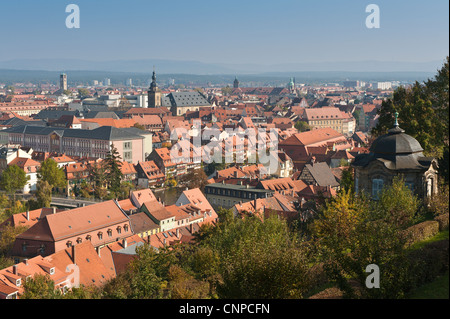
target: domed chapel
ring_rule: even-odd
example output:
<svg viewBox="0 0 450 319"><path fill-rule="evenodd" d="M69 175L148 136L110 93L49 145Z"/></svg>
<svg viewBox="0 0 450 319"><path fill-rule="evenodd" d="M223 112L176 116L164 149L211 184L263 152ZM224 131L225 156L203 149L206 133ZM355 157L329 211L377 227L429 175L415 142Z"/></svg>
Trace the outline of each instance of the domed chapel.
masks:
<svg viewBox="0 0 450 319"><path fill-rule="evenodd" d="M373 199L378 199L378 195L383 186L391 184L394 177L400 175L402 176L406 184L418 197L423 199L430 198L437 193L438 172L438 166L436 158L426 157L423 154L423 149L418 141L399 127L398 122L398 113L396 113L394 127L388 131L388 133L377 138L372 144L370 148L370 152L365 154L359 154L354 160L352 164L355 175L354 180L356 193L363 191L371 195Z"/></svg>

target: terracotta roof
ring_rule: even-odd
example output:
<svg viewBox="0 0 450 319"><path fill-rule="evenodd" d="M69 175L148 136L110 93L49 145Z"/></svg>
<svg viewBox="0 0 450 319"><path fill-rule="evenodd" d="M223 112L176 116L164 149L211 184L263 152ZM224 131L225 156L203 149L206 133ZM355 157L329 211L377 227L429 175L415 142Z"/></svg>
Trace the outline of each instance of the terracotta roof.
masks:
<svg viewBox="0 0 450 319"><path fill-rule="evenodd" d="M142 189L144 190L139 190L131 192L130 198L135 206L139 208L146 202L148 202L157 201L157 200L153 192L149 189Z"/></svg>
<svg viewBox="0 0 450 319"><path fill-rule="evenodd" d="M8 164L9 166L14 165L16 165L23 169L23 168L36 166L40 166L41 164L38 162L32 159L17 157Z"/></svg>

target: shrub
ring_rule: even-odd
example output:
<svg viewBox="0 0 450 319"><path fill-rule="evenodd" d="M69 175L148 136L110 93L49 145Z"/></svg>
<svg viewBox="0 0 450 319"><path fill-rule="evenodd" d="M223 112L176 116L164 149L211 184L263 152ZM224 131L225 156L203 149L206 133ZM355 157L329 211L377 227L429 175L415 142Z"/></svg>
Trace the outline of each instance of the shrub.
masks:
<svg viewBox="0 0 450 319"><path fill-rule="evenodd" d="M435 217L434 220L438 222L439 224L439 229L440 231L447 230L449 227L449 213L445 213L447 214L442 214Z"/></svg>
<svg viewBox="0 0 450 319"><path fill-rule="evenodd" d="M417 224L406 229L404 232L406 234L407 240L406 246L409 246L417 242L428 239L434 236L439 233L439 223L436 221L427 221Z"/></svg>

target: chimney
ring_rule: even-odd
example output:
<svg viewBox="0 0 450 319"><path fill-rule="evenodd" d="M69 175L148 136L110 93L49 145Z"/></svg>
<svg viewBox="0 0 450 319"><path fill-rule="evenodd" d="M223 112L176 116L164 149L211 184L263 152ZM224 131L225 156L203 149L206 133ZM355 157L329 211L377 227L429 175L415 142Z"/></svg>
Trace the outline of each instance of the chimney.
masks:
<svg viewBox="0 0 450 319"><path fill-rule="evenodd" d="M176 231L176 237L179 238L179 228L177 228Z"/></svg>
<svg viewBox="0 0 450 319"><path fill-rule="evenodd" d="M52 207L52 213L55 214L56 214L56 207Z"/></svg>
<svg viewBox="0 0 450 319"><path fill-rule="evenodd" d="M26 220L29 221L30 219L29 210L27 210L26 213Z"/></svg>
<svg viewBox="0 0 450 319"><path fill-rule="evenodd" d="M72 245L72 259L74 264L76 264L75 253L75 245Z"/></svg>
<svg viewBox="0 0 450 319"><path fill-rule="evenodd" d="M122 241L123 248L127 248L127 240L124 238Z"/></svg>
<svg viewBox="0 0 450 319"><path fill-rule="evenodd" d="M167 245L166 238L165 239L164 237L163 242L164 247Z"/></svg>
<svg viewBox="0 0 450 319"><path fill-rule="evenodd" d="M14 275L18 275L18 266L17 265L13 265L13 273Z"/></svg>
<svg viewBox="0 0 450 319"><path fill-rule="evenodd" d="M99 257L101 257L101 252L100 247L97 247L96 250Z"/></svg>
<svg viewBox="0 0 450 319"><path fill-rule="evenodd" d="M28 260L26 257L24 260L24 264L27 265L28 265Z"/></svg>

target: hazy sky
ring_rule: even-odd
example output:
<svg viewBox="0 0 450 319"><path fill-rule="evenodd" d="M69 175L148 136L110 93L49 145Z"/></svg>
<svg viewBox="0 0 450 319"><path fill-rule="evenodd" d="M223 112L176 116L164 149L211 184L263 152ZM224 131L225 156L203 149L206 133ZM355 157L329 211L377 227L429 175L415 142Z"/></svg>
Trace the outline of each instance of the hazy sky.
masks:
<svg viewBox="0 0 450 319"><path fill-rule="evenodd" d="M87 0L51 1L21 0L17 1L2 1L0 8L0 29L3 36L0 46L0 60L31 58L71 58L95 60L138 59L156 58L225 63L252 63L269 64L295 62L355 61L369 60L423 62L442 60L449 54L449 0L420 1L416 0L370 0L366 1L360 0L271 0L173 0L169 1L139 0ZM368 29L365 25L366 16L365 7L372 3L377 4L381 12L380 29ZM80 29L67 29L64 22L69 14L64 10L69 3L77 4L80 9Z"/></svg>

